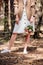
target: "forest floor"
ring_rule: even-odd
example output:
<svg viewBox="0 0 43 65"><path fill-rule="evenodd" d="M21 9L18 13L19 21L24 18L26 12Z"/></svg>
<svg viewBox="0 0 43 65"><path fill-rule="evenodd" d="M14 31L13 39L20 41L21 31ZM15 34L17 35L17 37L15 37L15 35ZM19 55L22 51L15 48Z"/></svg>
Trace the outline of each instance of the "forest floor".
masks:
<svg viewBox="0 0 43 65"><path fill-rule="evenodd" d="M22 42L23 40L24 39L20 40L15 41L15 42L12 48L11 49L12 52L8 53L2 53L4 54L0 53L0 65L43 65L43 39L35 39L31 38L31 42L32 43L28 44L27 51L28 49L28 54L23 54L23 49L25 44ZM6 48L7 47L7 43L9 42L5 42L3 46L3 44L0 45L0 51ZM1 42L0 41L0 43L1 43Z"/></svg>

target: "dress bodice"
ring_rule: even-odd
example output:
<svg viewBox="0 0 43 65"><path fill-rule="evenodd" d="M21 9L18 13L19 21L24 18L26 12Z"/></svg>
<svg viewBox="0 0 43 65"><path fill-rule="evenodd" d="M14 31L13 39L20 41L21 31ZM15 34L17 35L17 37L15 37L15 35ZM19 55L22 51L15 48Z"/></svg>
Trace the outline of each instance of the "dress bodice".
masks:
<svg viewBox="0 0 43 65"><path fill-rule="evenodd" d="M25 21L28 20L27 17L25 5L26 4L26 0L24 0L24 7L22 17L21 19Z"/></svg>

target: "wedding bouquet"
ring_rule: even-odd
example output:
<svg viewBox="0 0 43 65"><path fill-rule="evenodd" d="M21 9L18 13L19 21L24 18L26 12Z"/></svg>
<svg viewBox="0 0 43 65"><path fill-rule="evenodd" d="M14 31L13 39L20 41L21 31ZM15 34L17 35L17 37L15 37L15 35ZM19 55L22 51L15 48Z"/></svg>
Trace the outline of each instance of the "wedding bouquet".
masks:
<svg viewBox="0 0 43 65"><path fill-rule="evenodd" d="M29 30L27 31L31 32L33 31L33 26L30 25L26 27L25 30Z"/></svg>

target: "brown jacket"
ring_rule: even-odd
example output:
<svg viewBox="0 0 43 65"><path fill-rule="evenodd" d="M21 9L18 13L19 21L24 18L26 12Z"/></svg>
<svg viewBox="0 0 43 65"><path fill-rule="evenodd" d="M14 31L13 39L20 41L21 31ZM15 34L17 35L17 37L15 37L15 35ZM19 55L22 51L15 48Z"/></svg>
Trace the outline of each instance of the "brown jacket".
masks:
<svg viewBox="0 0 43 65"><path fill-rule="evenodd" d="M26 4L25 8L26 6L26 11L28 20L30 20L31 16L34 15L35 11L33 7L32 9L31 6L35 5L35 0L27 0ZM21 19L24 6L23 0L19 0L15 0L15 3L17 1L18 7L17 5L17 10L19 17L19 19ZM15 5L15 7L16 7L16 6ZM16 10L15 9L15 11L16 11Z"/></svg>

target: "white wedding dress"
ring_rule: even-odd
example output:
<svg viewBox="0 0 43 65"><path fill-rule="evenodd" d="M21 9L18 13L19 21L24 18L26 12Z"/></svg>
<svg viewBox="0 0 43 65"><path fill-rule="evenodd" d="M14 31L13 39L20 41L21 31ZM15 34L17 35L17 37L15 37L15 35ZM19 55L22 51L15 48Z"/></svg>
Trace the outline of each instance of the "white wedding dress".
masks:
<svg viewBox="0 0 43 65"><path fill-rule="evenodd" d="M27 19L26 9L25 8L26 0L24 0L24 7L22 16L20 22L19 20L19 24L15 23L15 24L14 28L13 33L24 33L25 31L25 27L27 27L29 25L34 25L29 23L31 22Z"/></svg>

